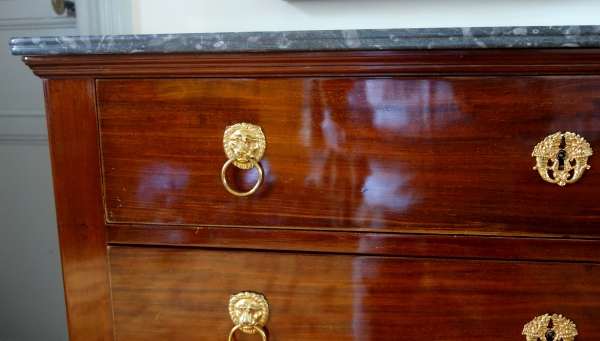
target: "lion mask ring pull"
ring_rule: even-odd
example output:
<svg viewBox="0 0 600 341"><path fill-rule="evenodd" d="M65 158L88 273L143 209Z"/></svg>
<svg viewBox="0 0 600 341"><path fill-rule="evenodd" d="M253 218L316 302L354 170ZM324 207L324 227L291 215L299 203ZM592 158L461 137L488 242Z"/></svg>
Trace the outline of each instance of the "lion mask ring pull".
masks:
<svg viewBox="0 0 600 341"><path fill-rule="evenodd" d="M231 193L237 196L247 196L255 192L263 182L263 171L258 163L264 155L266 144L265 136L260 126L246 123L239 123L227 127L224 134L223 143L225 153L229 159L222 168L221 177L224 187ZM225 174L228 167L232 163L237 167L241 169L248 169L255 168L258 173L258 180L255 186L249 192L239 192L233 189L228 185Z"/></svg>
<svg viewBox="0 0 600 341"><path fill-rule="evenodd" d="M268 304L263 295L252 292L242 292L231 296L229 303L229 311L231 319L235 325L229 335L229 341L232 341L233 334L238 329L247 334L254 334L257 332L262 336L263 341L267 341L267 338L263 328L267 321L269 316L269 309Z"/></svg>

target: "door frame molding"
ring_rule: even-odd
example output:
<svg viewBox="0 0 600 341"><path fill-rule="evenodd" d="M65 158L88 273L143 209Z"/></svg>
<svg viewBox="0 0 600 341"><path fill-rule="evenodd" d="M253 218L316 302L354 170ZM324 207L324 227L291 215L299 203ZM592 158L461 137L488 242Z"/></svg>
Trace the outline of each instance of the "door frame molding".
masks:
<svg viewBox="0 0 600 341"><path fill-rule="evenodd" d="M80 35L112 35L133 34L133 13L131 0L76 0L77 24Z"/></svg>

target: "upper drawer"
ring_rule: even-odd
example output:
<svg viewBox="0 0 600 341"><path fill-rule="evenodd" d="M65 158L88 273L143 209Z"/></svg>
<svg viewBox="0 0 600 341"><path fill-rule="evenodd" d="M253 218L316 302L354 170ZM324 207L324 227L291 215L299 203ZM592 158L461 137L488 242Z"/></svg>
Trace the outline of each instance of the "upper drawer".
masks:
<svg viewBox="0 0 600 341"><path fill-rule="evenodd" d="M591 167L578 182L563 187L545 182L533 168L537 162L531 155L535 145L552 133L570 131L582 135L593 147L600 148L600 76L520 77L458 77L419 79L401 78L300 78L278 79L165 79L97 80L97 94L107 222L124 223L180 224L350 229L354 230L476 234L600 237L600 206L597 199L600 192L600 156L590 156L588 163ZM228 159L223 150L223 133L227 126L242 122L260 125L266 137L266 152L261 162L265 180L256 193L245 198L232 195L222 186L221 169ZM228 183L240 190L248 190L258 180L256 171L229 168Z"/></svg>

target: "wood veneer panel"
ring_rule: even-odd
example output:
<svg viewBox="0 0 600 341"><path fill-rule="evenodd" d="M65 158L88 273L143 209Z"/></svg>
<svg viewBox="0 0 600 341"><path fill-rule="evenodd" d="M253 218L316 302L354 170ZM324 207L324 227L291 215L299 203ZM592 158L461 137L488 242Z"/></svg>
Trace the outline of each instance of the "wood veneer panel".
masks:
<svg viewBox="0 0 600 341"><path fill-rule="evenodd" d="M110 296L107 255L107 242L102 201L102 183L100 169L97 123L95 111L94 79L55 79L44 81L45 96L58 227L64 282L70 341L113 340L112 310Z"/></svg>
<svg viewBox="0 0 600 341"><path fill-rule="evenodd" d="M296 251L366 255L392 255L422 257L437 257L509 260L555 261L571 261L600 263L600 240L591 240L532 238L510 238L452 235L401 234L393 233L366 233L270 229L249 228L171 226L139 225L107 225L109 243L115 245L121 244L154 246L158 245L261 250Z"/></svg>
<svg viewBox="0 0 600 341"><path fill-rule="evenodd" d="M523 325L538 315L554 312L563 314L575 322L579 332L578 341L597 340L597 322L600 317L600 269L598 265L578 264L479 261L346 256L200 250L111 247L109 251L116 340L214 340L226 338L233 325L227 311L229 295L249 290L264 294L269 303L271 314L267 325L270 341L285 340L371 340L394 339L455 341L480 340L520 340ZM255 340L257 336L238 335L240 340Z"/></svg>
<svg viewBox="0 0 600 341"><path fill-rule="evenodd" d="M412 78L178 79L98 80L98 103L108 223L129 223L281 227L386 232L407 232L482 235L599 238L600 206L597 201L600 185L600 158L593 156L588 160L591 167L577 184L561 187L544 182L532 168L536 160L530 156L534 146L548 135L557 131L571 131L583 135L592 146L600 146L600 103L597 92L600 82L599 76L563 76L559 77L480 77ZM222 145L222 135L227 125L240 122L259 124L267 135L267 149L262 162L266 180L256 194L242 198L233 196L224 189L220 178L221 168L226 160ZM230 170L230 180L236 187L250 189L256 180L256 172Z"/></svg>

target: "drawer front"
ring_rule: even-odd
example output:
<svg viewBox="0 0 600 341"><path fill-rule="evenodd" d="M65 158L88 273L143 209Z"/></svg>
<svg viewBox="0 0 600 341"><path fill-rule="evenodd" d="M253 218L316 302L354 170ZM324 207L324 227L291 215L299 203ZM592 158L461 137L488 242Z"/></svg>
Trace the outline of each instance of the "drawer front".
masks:
<svg viewBox="0 0 600 341"><path fill-rule="evenodd" d="M346 230L502 235L600 237L600 206L596 203L600 190L600 156L591 156L587 162L591 166L577 183L561 187L544 181L533 167L537 163L531 152L548 134L570 131L581 135L594 147L600 146L600 76L507 77L455 77L422 79L398 78L197 79L97 80L97 94L107 222L116 223L285 227ZM261 126L266 138L266 152L261 162L265 180L255 193L247 197L235 197L224 188L220 171L228 159L223 149L223 134L227 126L244 121ZM228 168L227 182L238 191L247 191L257 182L257 171Z"/></svg>
<svg viewBox="0 0 600 341"><path fill-rule="evenodd" d="M456 341L479 340L526 340L521 333L525 324L543 313L560 313L574 322L579 333L578 341L597 340L597 322L600 317L600 269L599 265L581 264L453 260L267 252L110 247L109 257L116 340L225 340L233 325L228 313L229 296L242 291L253 291L263 294L268 302L270 313L266 328L270 340L382 340L391 339ZM238 340L259 340L260 336L237 333Z"/></svg>

